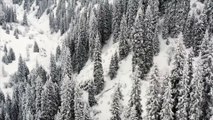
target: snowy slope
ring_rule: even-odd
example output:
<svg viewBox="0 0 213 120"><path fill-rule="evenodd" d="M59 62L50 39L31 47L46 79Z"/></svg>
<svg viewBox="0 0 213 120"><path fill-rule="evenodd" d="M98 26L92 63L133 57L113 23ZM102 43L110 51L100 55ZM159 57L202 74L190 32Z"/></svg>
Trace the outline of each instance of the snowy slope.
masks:
<svg viewBox="0 0 213 120"><path fill-rule="evenodd" d="M12 94L12 89L5 88L3 85L9 81L9 76L13 74L17 70L18 60L19 55L22 55L25 60L27 55L26 49L29 48L30 58L26 63L30 70L34 68L37 61L40 64L48 71L49 67L49 63L50 53L55 53L55 49L57 45L61 45L61 40L64 38L59 33L55 34L51 34L49 28L49 18L45 13L39 20L35 16L36 10L29 12L28 18L29 26L25 27L20 25L24 13L23 6L18 6L19 5L15 6L17 10L17 15L19 23L12 24L13 28L18 28L22 33L22 35L19 35L19 39L16 39L13 35L13 31L10 32L9 36L0 26L0 88L6 93ZM127 106L130 95L132 83L132 53L130 53L128 57L119 63L119 68L117 77L111 81L108 75L109 66L111 57L118 49L118 44L113 44L113 40L111 38L104 47L102 51L102 60L104 72L104 80L106 81L105 88L101 94L97 96L97 98L99 105L94 107L94 111L100 111L95 117L99 120L109 120L111 115L110 111L111 103L111 98L114 91L116 85L120 84L122 88L120 89L125 97L124 98L123 105ZM175 46L175 41L181 38L174 39L170 39L171 42L169 46L166 45L166 41L159 36L161 45L161 49L159 55L154 58L154 63L158 65L162 78L169 72L171 68L168 64L169 54ZM93 79L93 63L89 60L79 75L76 75L76 79L81 85L86 81ZM1 60L3 55L3 47L5 43L8 49L13 48L16 56L16 60L12 63L8 65L3 64ZM149 82L144 80L141 87L142 91L142 99L143 111L144 109L143 115L147 114L145 110L146 98L146 93L149 86ZM37 42L39 47L41 51L40 53L33 53L33 45L35 41ZM2 65L8 73L8 77L4 77L1 75ZM11 0L5 0L6 4L12 5ZM197 7L202 8L203 4L198 4ZM193 0L192 4L197 1ZM113 2L113 0L110 1Z"/></svg>

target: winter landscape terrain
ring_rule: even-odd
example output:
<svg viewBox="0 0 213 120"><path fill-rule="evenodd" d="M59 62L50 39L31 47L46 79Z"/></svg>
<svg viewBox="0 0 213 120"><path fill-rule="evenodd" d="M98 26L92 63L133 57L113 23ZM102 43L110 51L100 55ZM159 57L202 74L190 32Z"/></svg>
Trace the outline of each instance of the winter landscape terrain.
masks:
<svg viewBox="0 0 213 120"><path fill-rule="evenodd" d="M213 34L213 0L0 0L0 120L210 120L213 114L213 42L212 38Z"/></svg>

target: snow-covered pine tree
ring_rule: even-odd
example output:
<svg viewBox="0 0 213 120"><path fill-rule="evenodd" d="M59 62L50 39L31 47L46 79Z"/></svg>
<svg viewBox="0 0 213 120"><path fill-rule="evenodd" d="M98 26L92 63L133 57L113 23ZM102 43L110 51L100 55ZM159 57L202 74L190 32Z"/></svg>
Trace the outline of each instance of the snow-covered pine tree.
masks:
<svg viewBox="0 0 213 120"><path fill-rule="evenodd" d="M4 50L3 50L7 55L8 50L6 44L4 46Z"/></svg>
<svg viewBox="0 0 213 120"><path fill-rule="evenodd" d="M122 120L122 115L121 117L122 113L122 106L123 108L122 103L122 97L123 97L120 89L120 85L118 85L115 90L115 91L113 95L112 101L111 108L110 110L112 115L110 119L111 120Z"/></svg>
<svg viewBox="0 0 213 120"><path fill-rule="evenodd" d="M27 13L25 11L23 18L23 20L22 25L27 26L28 26L28 22Z"/></svg>
<svg viewBox="0 0 213 120"><path fill-rule="evenodd" d="M95 94L94 83L95 82L91 81L88 87L88 102L90 107L92 107L97 104L97 99L96 101Z"/></svg>
<svg viewBox="0 0 213 120"><path fill-rule="evenodd" d="M196 13L193 13L187 17L187 22L186 20L185 27L183 33L183 37L184 45L187 47L185 48L189 48L193 46L195 33L193 32L195 32L194 29L196 21L195 14Z"/></svg>
<svg viewBox="0 0 213 120"><path fill-rule="evenodd" d="M102 0L104 1L100 1L100 3L98 13L98 17L97 15L98 21L98 28L100 33L100 37L101 41L100 39L102 45L108 40L111 34L112 30L111 31L112 21L112 12L110 8L109 1L107 0Z"/></svg>
<svg viewBox="0 0 213 120"><path fill-rule="evenodd" d="M119 68L118 61L119 63L117 52L111 57L111 58L109 70L109 75L111 79L111 80L115 78L117 74L117 72Z"/></svg>
<svg viewBox="0 0 213 120"><path fill-rule="evenodd" d="M191 84L190 81L190 76L188 76L189 74L189 68L188 64L185 64L183 72L183 81L182 79L179 83L179 94L177 108L178 109L176 113L178 115L176 115L178 120L189 120L190 118L189 110L190 108L190 97L189 99L190 93Z"/></svg>
<svg viewBox="0 0 213 120"><path fill-rule="evenodd" d="M150 81L150 85L148 95L148 99L146 104L147 106L147 120L160 120L161 103L161 99L160 96L161 98L160 87L160 79L158 67L155 65L151 73L151 75L149 79Z"/></svg>
<svg viewBox="0 0 213 120"><path fill-rule="evenodd" d="M141 98L141 81L142 81L141 77L140 77L142 73L141 72L139 69L139 67L137 66L133 76L134 76L133 79L133 83L132 87L131 94L129 102L129 112L128 114L133 112L134 114L135 112L134 117L135 119L133 120L142 120L142 113L143 113L141 101L142 101ZM128 118L132 116L131 115L127 115Z"/></svg>
<svg viewBox="0 0 213 120"><path fill-rule="evenodd" d="M128 31L127 26L127 20L126 15L123 15L121 22L120 28L119 43L119 60L122 60L127 57L130 51L130 46L128 42L128 38L127 31Z"/></svg>
<svg viewBox="0 0 213 120"><path fill-rule="evenodd" d="M170 80L168 80L166 84L163 85L166 85L165 88L163 96L163 101L162 108L160 113L161 117L161 120L174 120L174 115L175 113L173 111L174 104L174 100L172 96L172 85Z"/></svg>
<svg viewBox="0 0 213 120"><path fill-rule="evenodd" d="M17 74L18 76L18 82L25 82L27 79L27 75L29 74L29 70L27 66L26 65L25 61L23 61L22 56L19 57L18 68Z"/></svg>
<svg viewBox="0 0 213 120"><path fill-rule="evenodd" d="M75 120L84 120L84 110L83 112L84 108L83 93L81 89L77 86L76 85L75 91L74 106L75 116Z"/></svg>
<svg viewBox="0 0 213 120"><path fill-rule="evenodd" d="M122 17L122 6L123 8L122 4L122 0L116 0L115 2L114 0L113 7L113 12L112 25L113 37L113 41L114 43L118 41L119 34L120 30L120 25Z"/></svg>
<svg viewBox="0 0 213 120"><path fill-rule="evenodd" d="M193 29L194 30L193 33L194 33L193 46L192 45L194 53L194 54L196 57L200 55L199 54L201 49L202 40L203 40L206 29L206 24L205 26L206 20L206 18L204 17L200 17L203 18L198 21L197 20Z"/></svg>
<svg viewBox="0 0 213 120"><path fill-rule="evenodd" d="M89 45L89 41L88 39L86 29L87 31L86 26L86 11L84 11L80 17L80 21L78 25L79 25L78 41L76 49L76 57L77 65L76 69L77 67L77 72L79 73L85 64L88 59L89 55L88 57Z"/></svg>
<svg viewBox="0 0 213 120"><path fill-rule="evenodd" d="M127 9L126 16L127 14L127 28L128 26L127 36L129 39L132 29L133 25L134 25L138 9L139 0L128 0Z"/></svg>
<svg viewBox="0 0 213 120"><path fill-rule="evenodd" d="M74 80L69 78L68 75L65 74L65 77L63 79L61 89L60 96L61 94L61 104L60 108L61 120L68 120L75 119L75 111L74 107L75 101L74 102L75 94L75 84Z"/></svg>
<svg viewBox="0 0 213 120"><path fill-rule="evenodd" d="M212 67L213 59L212 53L213 43L209 34L208 30L206 30L206 33L203 39L204 39L201 48L201 60L200 60L202 68L202 81L204 86L202 98L203 99L202 104L202 116L200 116L204 119L210 119L212 115L212 108L211 110L212 103L211 101L213 100L212 96L213 96L211 93L212 89L211 87L213 83L212 81L212 77L213 75L211 71L212 71Z"/></svg>
<svg viewBox="0 0 213 120"><path fill-rule="evenodd" d="M203 98L204 84L202 78L202 72L203 72L201 63L197 63L199 64L197 65L194 77L192 81L192 90L190 94L190 111L189 109L190 120L198 120L203 119L202 116L203 118L202 113L203 115L202 110Z"/></svg>
<svg viewBox="0 0 213 120"><path fill-rule="evenodd" d="M8 55L12 62L13 61L16 59L15 54L12 48L10 48L9 51Z"/></svg>
<svg viewBox="0 0 213 120"><path fill-rule="evenodd" d="M69 48L65 48L65 59L64 57L65 61L65 65L61 67L63 67L64 68L63 73L63 75L67 75L71 81L73 73L72 58Z"/></svg>
<svg viewBox="0 0 213 120"><path fill-rule="evenodd" d="M180 85L183 81L183 75L184 67L186 63L185 60L186 62L186 55L184 46L182 42L179 42L177 46L176 53L174 57L174 61L173 63L174 67L172 71L171 72L170 82L171 86L171 93L172 91L171 95L173 96L171 96L174 101L171 103L173 104L172 111L174 115L174 119L177 119L178 117L177 112L178 110L177 105L178 105L180 101L178 100L180 96L180 89L181 91Z"/></svg>
<svg viewBox="0 0 213 120"><path fill-rule="evenodd" d="M132 46L133 52L132 65L133 69L132 70L134 71L136 66L140 63L144 63L145 61L143 57L145 53L144 52L143 50L142 52L142 41L145 41L143 40L144 38L144 15L141 7L140 7L137 14L136 21L135 21L133 30L132 35L133 39L132 40ZM141 67L140 65L139 67Z"/></svg>
<svg viewBox="0 0 213 120"><path fill-rule="evenodd" d="M39 52L39 48L37 42L35 41L34 43L34 47L33 52L37 52L35 53Z"/></svg>
<svg viewBox="0 0 213 120"><path fill-rule="evenodd" d="M92 61L94 60L94 51L95 41L96 35L98 32L98 24L97 17L95 15L95 9L91 9L89 24L89 32L90 30L89 35L89 55Z"/></svg>
<svg viewBox="0 0 213 120"><path fill-rule="evenodd" d="M52 82L57 83L58 79L57 81L57 67L55 59L55 57L52 53L51 55L50 58L50 80L51 78Z"/></svg>
<svg viewBox="0 0 213 120"><path fill-rule="evenodd" d="M204 12L205 13L207 17L207 21L209 29L209 33L212 37L213 33L213 1L211 0L205 0L205 1L204 5L205 3Z"/></svg>
<svg viewBox="0 0 213 120"><path fill-rule="evenodd" d="M35 102L36 109L36 113L35 118L38 119L39 119L41 112L41 97L43 89L43 86L44 84L42 79L39 75L36 79L36 89L35 87L36 91L36 94L35 92L36 97Z"/></svg>
<svg viewBox="0 0 213 120"><path fill-rule="evenodd" d="M60 99L59 101L59 92L58 94L59 90L58 85L55 83L50 79L46 82L46 83L44 87L44 90L42 91L41 100L41 114L39 118L41 120L54 120L54 116L57 114L59 103Z"/></svg>
<svg viewBox="0 0 213 120"><path fill-rule="evenodd" d="M56 61L58 61L60 57L61 53L61 51L60 46L57 46L56 51Z"/></svg>
<svg viewBox="0 0 213 120"><path fill-rule="evenodd" d="M98 94L104 89L104 85L105 83L103 73L102 59L101 54L101 47L99 34L96 34L95 44L94 59L94 70L93 75L94 79L95 93Z"/></svg>

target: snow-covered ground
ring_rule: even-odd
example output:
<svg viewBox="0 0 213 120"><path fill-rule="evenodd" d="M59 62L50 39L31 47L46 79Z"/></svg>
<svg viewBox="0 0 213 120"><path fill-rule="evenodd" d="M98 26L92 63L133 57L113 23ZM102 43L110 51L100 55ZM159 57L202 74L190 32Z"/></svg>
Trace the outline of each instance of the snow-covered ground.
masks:
<svg viewBox="0 0 213 120"><path fill-rule="evenodd" d="M12 23L13 29L8 35L0 26L0 87L6 95L6 93L12 94L12 89L5 88L4 84L8 82L10 77L17 69L19 55L22 55L23 59L27 59L27 54L26 49L30 48L29 49L30 58L26 63L30 70L34 68L37 61L40 65L41 64L48 72L49 66L50 53L55 53L55 49L57 45L61 45L61 40L64 38L59 33L51 34L49 28L49 17L45 14L39 19L35 18L36 9L29 12L28 18L29 26L25 26L25 27L20 24L22 21L24 12L23 7L16 5L18 19L19 23ZM121 90L124 96L123 104L128 106L128 101L130 97L132 82L132 53L125 59L119 63L119 68L117 77L111 81L108 75L109 66L112 55L118 50L118 44L113 44L113 40L111 38L104 47L102 51L102 58L104 73L104 79L106 82L104 91L100 94L97 98L99 105L94 108L96 110L101 112L97 114L96 118L100 120L109 120L111 115L110 111L112 94L114 91L116 85L119 84L122 86ZM169 72L171 68L168 64L169 54L175 45L175 40L172 39L170 45L166 45L166 41L159 36L161 45L159 55L154 58L154 63L158 65L160 71L160 75L163 76ZM93 79L93 63L89 60L79 75L75 76L80 85L86 81ZM6 43L7 48L13 48L17 59L8 65L3 64L1 60L4 54L3 47ZM144 111L143 115L145 115L146 94L149 86L149 82L144 80L141 87L142 91L142 103ZM16 27L21 31L22 35L19 35L19 39L17 39L13 36L13 32ZM36 40L40 49L40 53L33 53L33 45ZM7 77L3 77L1 69L3 66L8 74ZM13 5L12 4L11 0L5 0L5 3L9 5ZM203 5L198 4L199 8L202 8ZM197 0L193 0L193 4Z"/></svg>

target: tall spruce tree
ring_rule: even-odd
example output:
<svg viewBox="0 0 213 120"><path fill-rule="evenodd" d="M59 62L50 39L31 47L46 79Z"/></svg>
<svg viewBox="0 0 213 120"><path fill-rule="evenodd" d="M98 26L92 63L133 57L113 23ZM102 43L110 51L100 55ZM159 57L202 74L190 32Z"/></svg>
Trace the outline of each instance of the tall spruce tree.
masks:
<svg viewBox="0 0 213 120"><path fill-rule="evenodd" d="M94 60L94 70L93 74L94 78L95 92L97 94L99 94L104 88L105 80L104 82L103 69L102 62L101 51L101 47L99 34L96 35L95 43L95 47Z"/></svg>
<svg viewBox="0 0 213 120"><path fill-rule="evenodd" d="M122 0L116 0L115 2L114 0L113 8L113 12L112 25L113 37L113 41L114 43L118 41L119 34L120 30L120 25L122 17L122 12L123 14L122 9Z"/></svg>
<svg viewBox="0 0 213 120"><path fill-rule="evenodd" d="M118 68L119 70L118 62L118 58L117 51L111 58L109 70L109 75L111 79L111 80L115 78L117 74Z"/></svg>
<svg viewBox="0 0 213 120"><path fill-rule="evenodd" d="M160 91L160 84L159 79L160 81L159 71L157 67L158 66L154 66L154 67L151 73L152 73L150 77L150 85L148 95L148 99L146 104L147 106L147 119L150 120L160 120L161 103L161 101L160 96L161 98Z"/></svg>
<svg viewBox="0 0 213 120"><path fill-rule="evenodd" d="M75 100L74 102L75 94L74 96L75 92L75 84L74 80L69 78L68 75L65 75L65 76L62 83L60 95L61 95L61 104L60 108L61 120L75 119L75 113L74 106Z"/></svg>
<svg viewBox="0 0 213 120"><path fill-rule="evenodd" d="M126 15L123 15L121 22L120 28L119 43L119 60L122 60L127 57L130 51L130 46L128 42L128 38L127 31L128 31L127 26L127 20Z"/></svg>
<svg viewBox="0 0 213 120"><path fill-rule="evenodd" d="M50 75L52 82L57 83L58 79L57 81L57 67L55 57L52 53L51 55L50 58Z"/></svg>
<svg viewBox="0 0 213 120"><path fill-rule="evenodd" d="M114 94L113 95L111 109L110 110L112 115L110 119L111 120L120 120L123 118L121 117L122 111L122 94L120 90L120 85L118 85L115 90Z"/></svg>
<svg viewBox="0 0 213 120"><path fill-rule="evenodd" d="M142 74L140 70L139 71L139 67L136 67L136 69L134 73L133 83L130 97L129 104L129 111L130 109L129 113L133 113L131 112L135 113L134 116L135 119L133 120L142 120L142 113L143 113L141 101L141 84L142 78L141 80L140 74ZM128 115L128 117L131 117L131 115Z"/></svg>
<svg viewBox="0 0 213 120"><path fill-rule="evenodd" d="M43 92L42 90L41 101L41 114L39 119L42 120L54 120L54 117L57 113L59 105L59 92L58 94L59 90L58 85L55 83L50 79L46 82Z"/></svg>

